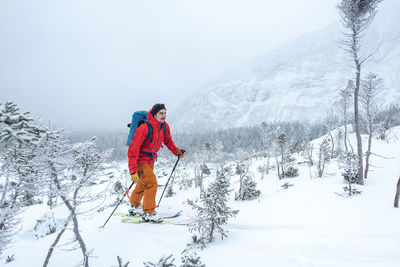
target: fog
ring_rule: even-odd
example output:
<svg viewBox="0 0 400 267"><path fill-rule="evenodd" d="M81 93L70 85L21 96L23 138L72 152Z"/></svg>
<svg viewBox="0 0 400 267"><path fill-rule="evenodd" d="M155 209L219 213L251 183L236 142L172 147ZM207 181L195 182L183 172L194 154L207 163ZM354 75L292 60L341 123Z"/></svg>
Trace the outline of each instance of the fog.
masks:
<svg viewBox="0 0 400 267"><path fill-rule="evenodd" d="M35 117L69 129L124 129L134 110L148 109L156 102L166 103L169 116L174 114L189 96L196 90L201 90L206 83L224 73L240 72L248 69L251 59L303 33L320 29L338 19L336 7L337 0L248 0L244 1L226 0L164 0L154 1L122 0L118 1L86 0L19 0L1 0L0 6L0 103L13 100L25 111L30 111Z"/></svg>

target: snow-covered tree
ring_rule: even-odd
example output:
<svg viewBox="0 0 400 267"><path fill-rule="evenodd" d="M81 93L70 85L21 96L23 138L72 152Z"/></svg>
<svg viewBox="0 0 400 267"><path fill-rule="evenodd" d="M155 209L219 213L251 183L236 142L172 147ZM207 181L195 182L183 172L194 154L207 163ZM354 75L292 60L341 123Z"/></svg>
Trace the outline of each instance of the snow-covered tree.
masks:
<svg viewBox="0 0 400 267"><path fill-rule="evenodd" d="M0 256L4 250L8 247L11 241L13 236L18 232L19 228L19 220L16 219L16 215L17 215L19 210L14 207L11 207L7 204L3 204L0 208Z"/></svg>
<svg viewBox="0 0 400 267"><path fill-rule="evenodd" d="M11 144L14 145L20 144L19 145L27 144L36 145L40 142L42 130L34 125L33 126L34 119L30 117L29 112L20 113L20 109L15 103L11 102L7 102L4 104L0 104L0 143L6 147Z"/></svg>
<svg viewBox="0 0 400 267"><path fill-rule="evenodd" d="M368 142L365 160L364 178L367 178L368 173L370 164L369 160L371 153L372 140L375 129L374 124L375 117L379 109L377 103L376 97L378 93L382 91L383 87L383 83L382 79L378 78L376 74L370 73L362 80L361 87L360 98L363 110L365 114L367 123L368 135Z"/></svg>
<svg viewBox="0 0 400 267"><path fill-rule="evenodd" d="M347 135L348 131L347 129L348 115L348 111L350 104L352 93L354 90L354 84L352 80L349 80L348 83L347 87L344 89L340 90L339 94L340 96L339 105L341 106L343 114L344 134L344 142L345 150L346 152L350 149L348 149L347 141Z"/></svg>
<svg viewBox="0 0 400 267"><path fill-rule="evenodd" d="M263 122L261 123L262 135L262 145L264 156L266 160L266 162L264 162L265 168L266 173L268 174L270 167L270 160L272 152L271 149L272 149L271 144L273 139L271 130L269 124L265 123L267 122Z"/></svg>
<svg viewBox="0 0 400 267"><path fill-rule="evenodd" d="M313 155L314 149L314 145L312 143L308 142L305 146L304 150L303 155L306 159L308 163L309 166L313 166L314 164Z"/></svg>
<svg viewBox="0 0 400 267"><path fill-rule="evenodd" d="M201 259L196 252L195 248L192 246L188 246L182 253L181 259L182 263L180 267L205 267L205 264L202 264Z"/></svg>
<svg viewBox="0 0 400 267"><path fill-rule="evenodd" d="M176 194L173 189L173 179L168 186L167 190L166 191L165 197L172 197Z"/></svg>
<svg viewBox="0 0 400 267"><path fill-rule="evenodd" d="M176 267L176 265L172 262L176 259L174 259L172 254L168 256L164 256L156 263L148 262L144 262L144 267Z"/></svg>
<svg viewBox="0 0 400 267"><path fill-rule="evenodd" d="M78 214L83 213L78 209L83 203L92 202L97 199L98 195L93 194L91 186L96 183L104 167L105 161L110 154L110 151L103 152L99 152L95 143L95 138L85 142L81 142L73 145L69 145L63 142L58 138L54 136L47 140L49 143L51 157L49 157L47 162L49 166L50 176L57 194L69 211L69 215L65 222L64 227L57 236L49 251L45 260L44 267L48 264L53 251L69 223L72 219L73 225L73 232L75 237L74 241L78 242L80 248L82 252L84 266L89 266L89 252L79 230L79 225Z"/></svg>
<svg viewBox="0 0 400 267"><path fill-rule="evenodd" d="M259 196L261 192L256 188L257 186L256 182L253 179L253 175L250 168L252 161L251 155L250 155L241 149L238 149L235 154L236 171L235 172L239 177L239 190L235 194L235 200L250 200L255 198Z"/></svg>
<svg viewBox="0 0 400 267"><path fill-rule="evenodd" d="M35 172L38 170L34 168L33 160L36 156L35 150L41 140L43 131L34 124L34 119L29 116L29 112L21 113L17 105L11 101L4 104L0 104L0 176L6 178L1 188L0 211L0 252L5 249L11 240L12 235L17 231L19 222L14 218L19 212L20 206L32 203L35 193L36 185L34 181L37 176Z"/></svg>
<svg viewBox="0 0 400 267"><path fill-rule="evenodd" d="M207 160L210 160L210 155L212 148L212 144L209 142L204 142L202 145L202 150L196 153L196 159L197 165L195 169L195 186L200 188L200 193L201 195L204 190L203 180L206 168L205 170Z"/></svg>
<svg viewBox="0 0 400 267"><path fill-rule="evenodd" d="M34 124L34 119L29 116L29 112L20 113L18 106L10 101L4 104L0 104L0 153L1 163L0 174L6 177L0 203L1 206L7 202L13 206L20 205L26 205L33 204L33 199L36 189L41 186L36 182L39 177L37 174L38 169L34 167L34 160L37 154L36 151L37 146L39 145L43 135L43 130Z"/></svg>
<svg viewBox="0 0 400 267"><path fill-rule="evenodd" d="M318 155L317 169L319 178L320 176L321 178L324 172L326 163L330 158L330 145L328 141L328 138L324 138L324 139L319 146Z"/></svg>
<svg viewBox="0 0 400 267"><path fill-rule="evenodd" d="M251 200L257 198L261 193L261 191L257 189L257 184L253 179L251 175L246 175L242 181L241 182L239 191L235 196L235 200Z"/></svg>
<svg viewBox="0 0 400 267"><path fill-rule="evenodd" d="M339 161L341 169L343 169L342 175L344 178L346 182L353 183L357 183L358 181L358 170L357 155L350 151L348 151L342 155Z"/></svg>
<svg viewBox="0 0 400 267"><path fill-rule="evenodd" d="M343 188L345 192L349 196L361 193L361 191L357 190L353 185L353 184L358 182L358 158L356 154L353 152L350 151L343 153L339 159L339 162L340 166L343 170L342 175L347 183L347 186L343 187Z"/></svg>
<svg viewBox="0 0 400 267"><path fill-rule="evenodd" d="M286 134L282 133L276 138L275 143L277 156L276 157L277 168L277 172L279 179L282 179L288 177L293 177L298 176L298 170L295 166L294 168L295 158L290 154L289 144L287 139Z"/></svg>
<svg viewBox="0 0 400 267"><path fill-rule="evenodd" d="M381 140L383 140L387 141L388 134L392 128L393 127L399 125L400 121L400 106L398 105L390 105L390 106L383 110L379 112L376 116L377 132L376 136Z"/></svg>
<svg viewBox="0 0 400 267"><path fill-rule="evenodd" d="M213 241L215 237L215 233L217 232L221 235L221 239L227 236L227 232L223 227L228 221L229 217L234 217L238 212L237 210L233 210L229 207L227 205L228 198L231 191L229 188L229 181L224 169L217 171L217 176L215 181L211 183L200 199L201 203L200 205L191 200L187 201L196 212L196 216L193 221L189 225L189 232L196 232L196 242L197 242L204 246L204 245Z"/></svg>
<svg viewBox="0 0 400 267"><path fill-rule="evenodd" d="M339 11L343 25L349 31L344 34L344 38L343 42L345 51L349 53L354 63L355 73L355 83L353 95L354 99L354 122L357 141L358 165L358 184L364 184L363 175L363 156L360 123L359 104L359 100L362 64L373 54L363 57L361 56L360 41L361 43L362 33L366 30L373 20L377 11L378 4L383 0L341 0L337 7Z"/></svg>

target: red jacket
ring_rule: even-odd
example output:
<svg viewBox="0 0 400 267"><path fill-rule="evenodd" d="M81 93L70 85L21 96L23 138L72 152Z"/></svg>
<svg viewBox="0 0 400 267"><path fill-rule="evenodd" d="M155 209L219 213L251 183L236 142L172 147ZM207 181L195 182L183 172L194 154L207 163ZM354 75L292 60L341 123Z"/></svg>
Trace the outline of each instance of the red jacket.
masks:
<svg viewBox="0 0 400 267"><path fill-rule="evenodd" d="M131 142L129 146L128 153L128 162L130 174L137 172L137 163L147 163L153 165L157 157L157 153L160 149L163 143L164 143L171 152L176 155L180 149L176 147L172 139L169 126L166 122L164 122L166 130L164 135L163 125L155 119L152 115L150 110L148 114L148 120L152 127L152 134L150 140L144 141L148 133L148 126L145 122L137 128L135 132L134 137ZM145 152L152 153L153 155L142 153L142 151Z"/></svg>

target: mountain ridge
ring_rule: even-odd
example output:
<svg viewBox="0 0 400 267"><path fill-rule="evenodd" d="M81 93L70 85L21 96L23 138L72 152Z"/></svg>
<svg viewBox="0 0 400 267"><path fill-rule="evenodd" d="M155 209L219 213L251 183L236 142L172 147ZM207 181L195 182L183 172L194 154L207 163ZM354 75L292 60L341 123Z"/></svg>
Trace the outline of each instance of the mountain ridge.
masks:
<svg viewBox="0 0 400 267"><path fill-rule="evenodd" d="M236 127L255 125L265 121L285 121L300 120L315 121L323 119L334 106L339 97L339 90L346 87L348 80L353 78L354 74L351 59L340 46L340 41L343 37L344 30L339 21L319 31L304 34L252 60L252 67L248 72L235 75L227 75L223 78L209 83L199 92L187 99L182 106L187 108L182 109L176 114L171 122L177 131ZM362 56L365 57L375 50L382 39L381 48L363 65L362 78L370 72L374 72L384 80L385 88L378 98L380 104L386 105L400 101L400 65L397 61L400 56L400 50L397 44L400 42L400 16L393 11L400 5L393 0L386 0L382 5L375 20L371 25L362 40Z"/></svg>

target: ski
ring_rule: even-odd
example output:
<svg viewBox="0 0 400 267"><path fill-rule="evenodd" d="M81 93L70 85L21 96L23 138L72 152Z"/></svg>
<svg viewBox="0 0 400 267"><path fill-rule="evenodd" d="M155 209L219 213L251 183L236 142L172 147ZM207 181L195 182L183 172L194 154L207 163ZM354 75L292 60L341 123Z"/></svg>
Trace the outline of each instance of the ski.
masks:
<svg viewBox="0 0 400 267"><path fill-rule="evenodd" d="M138 220L132 217L128 217L121 219L122 224L123 223L136 224L158 224L162 225L163 224L176 225L180 225L184 226L189 224L186 222L180 222L169 220L165 220L162 222L156 223L158 222L147 222L142 220Z"/></svg>
<svg viewBox="0 0 400 267"><path fill-rule="evenodd" d="M181 215L183 211L184 210L181 210L177 212L161 212L157 214L159 214L161 218L166 219L175 218ZM132 215L125 213L114 213L113 216L125 217L134 218L140 218L142 217L138 214L136 215Z"/></svg>

